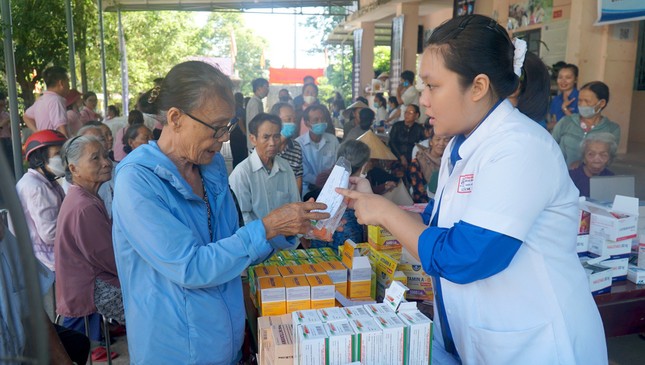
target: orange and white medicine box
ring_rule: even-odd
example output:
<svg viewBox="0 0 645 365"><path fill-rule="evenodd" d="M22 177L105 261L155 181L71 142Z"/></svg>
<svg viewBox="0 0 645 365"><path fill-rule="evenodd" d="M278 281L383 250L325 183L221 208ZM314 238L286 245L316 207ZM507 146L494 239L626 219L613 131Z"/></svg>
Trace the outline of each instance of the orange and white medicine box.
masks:
<svg viewBox="0 0 645 365"><path fill-rule="evenodd" d="M350 271L353 267L354 259L360 256L360 250L355 242L351 239L347 239L344 243L341 249L342 258L342 262Z"/></svg>
<svg viewBox="0 0 645 365"><path fill-rule="evenodd" d="M341 293L343 296L347 296L347 289L348 271L346 267L339 261L328 261L320 264L335 285L337 291Z"/></svg>
<svg viewBox="0 0 645 365"><path fill-rule="evenodd" d="M320 263L307 263L300 265L300 269L301 268L303 273L308 276L310 275L325 274L326 272Z"/></svg>
<svg viewBox="0 0 645 365"><path fill-rule="evenodd" d="M326 365L345 365L351 363L353 359L353 338L354 332L348 321L343 321L334 322L323 324L329 335L326 341L327 354Z"/></svg>
<svg viewBox="0 0 645 365"><path fill-rule="evenodd" d="M402 312L397 314L406 326L404 334L404 342L405 350L404 365L427 364L431 364L431 358L433 322L427 317L417 310L416 312Z"/></svg>
<svg viewBox="0 0 645 365"><path fill-rule="evenodd" d="M383 332L382 349L382 362L386 364L403 364L405 351L404 342L404 334L406 326L398 316L395 313L391 312L389 314L374 316L375 321L381 328Z"/></svg>
<svg viewBox="0 0 645 365"><path fill-rule="evenodd" d="M258 289L260 305L261 316L282 315L286 313L285 294L285 288L283 279L280 277L262 277L258 279Z"/></svg>
<svg viewBox="0 0 645 365"><path fill-rule="evenodd" d="M355 298L370 297L371 293L372 277L372 269L368 257L362 256L354 258L353 268L349 270L348 294L349 298Z"/></svg>
<svg viewBox="0 0 645 365"><path fill-rule="evenodd" d="M265 277L270 277L281 276L281 275L278 270L278 266L255 266L254 269L255 274L256 278Z"/></svg>
<svg viewBox="0 0 645 365"><path fill-rule="evenodd" d="M310 309L310 287L306 277L303 275L301 276L289 276L283 278L285 284L286 298L286 310L288 314L295 311Z"/></svg>
<svg viewBox="0 0 645 365"><path fill-rule="evenodd" d="M281 276L285 277L294 276L300 276L304 275L304 273L300 267L300 265L290 265L286 266L282 266L278 267L278 270Z"/></svg>
<svg viewBox="0 0 645 365"><path fill-rule="evenodd" d="M355 333L354 336L354 360L359 361L363 364L390 364L383 360L382 350L383 332L381 328L373 318L365 318L361 319L354 319L349 321Z"/></svg>
<svg viewBox="0 0 645 365"><path fill-rule="evenodd" d="M329 308L318 309L318 314L323 323L333 322L338 321L345 321L348 319L344 312L342 308L333 307Z"/></svg>
<svg viewBox="0 0 645 365"><path fill-rule="evenodd" d="M311 302L310 309L316 309L333 307L335 304L335 286L327 274L321 274L317 275L310 275L306 277L311 289Z"/></svg>

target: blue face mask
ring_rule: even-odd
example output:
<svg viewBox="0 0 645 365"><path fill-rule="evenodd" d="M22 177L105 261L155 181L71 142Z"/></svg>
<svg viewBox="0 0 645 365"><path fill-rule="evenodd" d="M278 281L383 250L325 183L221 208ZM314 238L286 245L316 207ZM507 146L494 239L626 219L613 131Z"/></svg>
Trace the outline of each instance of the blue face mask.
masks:
<svg viewBox="0 0 645 365"><path fill-rule="evenodd" d="M311 129L314 134L319 135L323 135L325 132L327 128L327 123L318 123L313 125L312 125Z"/></svg>
<svg viewBox="0 0 645 365"><path fill-rule="evenodd" d="M403 86L406 87L408 87L410 84L407 80L403 82Z"/></svg>
<svg viewBox="0 0 645 365"><path fill-rule="evenodd" d="M294 135L295 131L296 131L296 127L295 123L284 123L282 124L281 135L285 137L285 138L289 138Z"/></svg>

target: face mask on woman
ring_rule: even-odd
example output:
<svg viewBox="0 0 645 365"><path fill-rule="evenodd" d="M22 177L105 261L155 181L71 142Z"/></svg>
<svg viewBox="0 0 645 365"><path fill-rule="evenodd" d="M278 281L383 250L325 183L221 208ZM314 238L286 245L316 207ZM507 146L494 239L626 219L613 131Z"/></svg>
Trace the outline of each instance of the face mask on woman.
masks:
<svg viewBox="0 0 645 365"><path fill-rule="evenodd" d="M282 124L281 135L285 137L285 138L289 138L294 135L295 131L296 131L296 127L295 123L284 123Z"/></svg>
<svg viewBox="0 0 645 365"><path fill-rule="evenodd" d="M60 156L54 156L50 158L46 166L49 171L57 177L61 177L65 175L65 170L63 166L62 160Z"/></svg>
<svg viewBox="0 0 645 365"><path fill-rule="evenodd" d="M312 125L311 129L314 134L319 135L323 135L325 132L327 128L327 124L325 123L319 123Z"/></svg>
<svg viewBox="0 0 645 365"><path fill-rule="evenodd" d="M305 103L309 105L313 104L316 100L317 98L314 96L303 96L303 99Z"/></svg>
<svg viewBox="0 0 645 365"><path fill-rule="evenodd" d="M597 114L600 110L597 113L595 109L599 102L598 103L592 106L580 106L579 104L578 108L580 116L584 117L585 118L590 118Z"/></svg>

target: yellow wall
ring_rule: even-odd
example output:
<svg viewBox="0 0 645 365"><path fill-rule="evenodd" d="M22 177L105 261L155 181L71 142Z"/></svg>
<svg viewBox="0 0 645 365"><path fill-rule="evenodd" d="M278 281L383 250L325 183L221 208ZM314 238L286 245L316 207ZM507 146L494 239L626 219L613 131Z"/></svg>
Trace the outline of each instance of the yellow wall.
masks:
<svg viewBox="0 0 645 365"><path fill-rule="evenodd" d="M631 118L630 126L629 131L629 141L641 144L645 144L645 91L635 91L632 99Z"/></svg>
<svg viewBox="0 0 645 365"><path fill-rule="evenodd" d="M578 65L580 70L579 81L579 86L587 82L597 80L602 81L608 85L610 92L610 101L603 114L621 126L621 139L618 152L624 153L627 149L627 141L630 128L633 90L633 83L638 37L638 25L634 24L632 40L620 40L614 36L614 25L595 26L594 23L597 17L596 0L580 0L572 1L569 30L567 41L567 61Z"/></svg>

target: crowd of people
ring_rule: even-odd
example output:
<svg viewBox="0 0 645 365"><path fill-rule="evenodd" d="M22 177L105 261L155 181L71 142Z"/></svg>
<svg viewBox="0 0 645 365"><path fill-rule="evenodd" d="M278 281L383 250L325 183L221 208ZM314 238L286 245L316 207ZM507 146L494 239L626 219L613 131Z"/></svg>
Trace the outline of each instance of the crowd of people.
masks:
<svg viewBox="0 0 645 365"><path fill-rule="evenodd" d="M347 239L363 240L363 224L379 224L391 231L434 277L438 292L437 337L448 361L505 360L508 353L475 353L510 338L483 331L486 326L511 334L533 327L514 340L536 359L559 355L561 361L592 363L594 353L603 351L602 328L584 285L584 274L572 261L571 251L530 249L545 244L545 232L567 238L570 232L557 218L565 215L573 227L576 196L589 194L589 178L613 174L607 168L615 156L621 128L602 113L609 101L609 87L599 80L577 87L578 68L564 63L557 73L558 94L549 102L550 77L546 66L520 42L512 42L497 23L481 15L450 20L433 32L419 68L424 91L417 91L417 76L409 69L400 74L401 84L389 95L375 93L371 106L367 98L358 96L348 107L339 92L326 102L320 102L315 78L305 77L300 95L292 98L287 89L280 90L275 105L263 104L270 91L269 81L261 77L251 82L253 95L246 99L218 69L196 60L180 63L141 96L126 119L113 104L104 118L97 110L97 94L70 90L67 71L55 65L43 73L47 90L22 116L32 134L23 145L29 169L17 185L37 259L56 275L56 311L65 317L64 326L81 331L89 318L91 339L98 340L100 314L127 326L132 363L236 363L241 357L245 318L241 274L251 264L262 262L277 250L304 247L337 247ZM334 234L332 242L303 240L312 219L325 219L324 204L315 202L337 158L350 160L354 190L341 191L352 202L343 217L344 229ZM386 194L401 186L414 202L429 203L422 217L400 212ZM4 95L0 95L0 135L3 147L9 137ZM220 150L230 140L233 166L230 176ZM537 315L529 320L515 309L530 305ZM515 293L512 300L486 294L492 290ZM492 308L516 320L499 321ZM544 268L555 276L524 269L528 266ZM483 309L473 309L467 295L477 299ZM526 285L525 280L542 283L540 291ZM541 192L527 204L526 191ZM568 292L566 301L548 299ZM444 305L455 308L456 316L445 311ZM479 340L482 346L467 345Z"/></svg>

